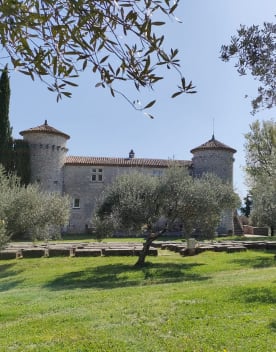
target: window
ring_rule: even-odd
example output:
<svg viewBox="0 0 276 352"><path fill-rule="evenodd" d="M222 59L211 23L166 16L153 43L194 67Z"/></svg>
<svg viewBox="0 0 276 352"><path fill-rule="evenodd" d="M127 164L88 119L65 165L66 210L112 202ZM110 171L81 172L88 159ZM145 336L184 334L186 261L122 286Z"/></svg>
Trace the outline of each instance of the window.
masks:
<svg viewBox="0 0 276 352"><path fill-rule="evenodd" d="M80 208L80 199L78 198L74 198L73 203L73 208Z"/></svg>
<svg viewBox="0 0 276 352"><path fill-rule="evenodd" d="M152 173L152 175L157 177L161 177L163 173L163 170L153 170Z"/></svg>
<svg viewBox="0 0 276 352"><path fill-rule="evenodd" d="M94 168L93 167L92 172L91 178L92 182L102 182L103 180L103 169L101 168Z"/></svg>

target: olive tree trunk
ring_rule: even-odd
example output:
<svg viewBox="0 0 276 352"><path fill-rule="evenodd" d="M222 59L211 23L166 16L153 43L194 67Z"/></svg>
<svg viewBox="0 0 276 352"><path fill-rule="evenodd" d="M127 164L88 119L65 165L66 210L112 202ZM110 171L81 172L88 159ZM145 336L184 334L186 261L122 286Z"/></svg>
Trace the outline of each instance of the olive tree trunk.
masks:
<svg viewBox="0 0 276 352"><path fill-rule="evenodd" d="M143 244L143 247L140 253L137 261L135 265L136 267L140 267L144 265L145 264L145 260L149 252L152 242L162 235L162 234L166 232L166 228L157 232L149 233L147 236L146 240Z"/></svg>

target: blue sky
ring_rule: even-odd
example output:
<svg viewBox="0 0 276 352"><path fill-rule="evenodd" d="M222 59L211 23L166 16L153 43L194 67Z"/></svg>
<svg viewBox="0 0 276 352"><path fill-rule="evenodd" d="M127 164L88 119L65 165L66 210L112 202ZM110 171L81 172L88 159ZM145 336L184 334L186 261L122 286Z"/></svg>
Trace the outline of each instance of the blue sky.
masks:
<svg viewBox="0 0 276 352"><path fill-rule="evenodd" d="M249 124L256 119L269 119L275 117L276 109L260 112L254 118L250 114L251 109L250 97L255 97L258 84L251 76L240 77L234 67L234 62L223 63L219 58L221 44L229 44L231 36L235 34L240 24L261 24L265 21L275 21L276 7L276 0L181 0L176 16L182 20L183 24L171 22L162 29L167 38L166 46L180 49L181 69L187 80L192 80L198 92L197 94L183 95L174 99L169 98L175 90L177 77L172 74L167 76L165 81L159 84L153 92L145 91L140 95L133 89L127 89L128 96L132 99L139 99L143 104L155 98L159 100L151 111L155 117L153 121L140 112L135 111L126 101L118 96L115 100L105 89L95 88L96 80L88 71L79 79L80 87L73 89L73 97L57 103L55 94L48 92L47 88L39 81L32 82L29 78L15 72L11 72L11 98L10 119L14 137L18 137L21 130L40 125L47 119L49 124L71 136L68 145L70 155L91 156L112 156L125 157L132 148L135 152L137 157L191 159L191 149L209 140L212 136L214 123L215 137L222 142L236 149L234 172L234 187L241 196L245 196L247 188L244 182L244 134L249 131ZM247 93L249 99L244 98Z"/></svg>

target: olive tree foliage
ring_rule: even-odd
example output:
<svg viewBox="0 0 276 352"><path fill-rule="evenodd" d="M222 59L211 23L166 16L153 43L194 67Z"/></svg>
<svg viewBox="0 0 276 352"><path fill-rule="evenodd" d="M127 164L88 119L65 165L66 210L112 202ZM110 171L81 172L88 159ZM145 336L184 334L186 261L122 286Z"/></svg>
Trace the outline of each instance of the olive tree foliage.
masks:
<svg viewBox="0 0 276 352"><path fill-rule="evenodd" d="M93 221L96 227L96 232L103 236L111 235L115 232L121 232L144 233L146 237L143 248L136 264L143 265L151 243L175 224L181 224L188 238L195 230L200 232L203 237L209 238L213 236L218 225L224 209L235 208L238 204L238 200L230 185L224 184L216 177L212 175L206 175L201 178L192 178L186 169L172 166L159 178L146 173L139 173L135 172L119 176L109 188L105 191L96 211Z"/></svg>
<svg viewBox="0 0 276 352"><path fill-rule="evenodd" d="M258 180L261 176L266 177L276 177L276 123L274 120L270 120L261 122L257 120L250 125L250 131L245 135L246 143L245 141L246 161L246 171L249 176L249 182L253 183Z"/></svg>
<svg viewBox="0 0 276 352"><path fill-rule="evenodd" d="M8 240L6 233L5 222L4 220L0 220L0 250L4 247Z"/></svg>
<svg viewBox="0 0 276 352"><path fill-rule="evenodd" d="M216 230L219 224L224 210L229 210L234 209L239 206L239 197L234 193L231 185L223 183L219 178L211 174L205 174L200 178L196 178L193 182L193 187L189 197L183 197L182 202L186 202L184 210L186 210L181 215L181 220L183 221L185 228L189 229L189 233L195 230L199 232L200 236L204 238L213 238Z"/></svg>
<svg viewBox="0 0 276 352"><path fill-rule="evenodd" d="M260 226L267 226L271 228L272 234L275 227L276 215L276 133L276 124L274 120L263 121L262 123L257 120L250 125L250 132L245 135L246 141L245 147L246 153L246 170L248 177L248 183L250 187L250 192L252 200L252 211L250 217L252 224Z"/></svg>
<svg viewBox="0 0 276 352"><path fill-rule="evenodd" d="M154 84L164 77L159 70L161 66L169 69L173 68L179 76L180 82L177 92L173 96L186 92L193 93L194 89L191 82L187 83L180 73L177 49L166 49L165 37L160 27L165 25L167 19L177 19L174 14L178 6L179 0L103 0L99 1L83 0L28 0L24 1L6 0L0 0L0 39L2 47L2 59L6 57L10 58L14 68L33 79L37 76L48 85L49 90L57 92L57 100L64 96L71 97L71 92L66 90L66 86L77 86L75 78L84 70L97 74L96 86L107 87L113 96L119 92L124 95L121 91L116 89L118 83L128 81L132 82L137 90L143 87L153 88ZM153 101L142 108L153 106ZM135 103L130 101L134 107L138 108Z"/></svg>
<svg viewBox="0 0 276 352"><path fill-rule="evenodd" d="M223 45L221 49L221 57L223 61L228 61L233 58L237 60L235 66L240 75L244 75L250 73L254 78L260 82L260 86L258 88L258 96L252 100L252 113L254 114L262 108L272 108L276 106L276 23L264 23L263 26L254 25L247 27L242 24L237 31L237 35L233 36L229 45Z"/></svg>
<svg viewBox="0 0 276 352"><path fill-rule="evenodd" d="M7 221L6 212L16 192L20 188L19 179L12 175L6 176L5 168L0 165L0 249L7 243L10 238L10 234L8 234L7 229Z"/></svg>
<svg viewBox="0 0 276 352"><path fill-rule="evenodd" d="M253 205L252 210L250 217L252 224L259 226L269 227L271 231L271 235L275 235L276 221L276 175L273 177L261 177L255 184L252 190Z"/></svg>
<svg viewBox="0 0 276 352"><path fill-rule="evenodd" d="M56 193L45 193L39 190L38 185L30 185L26 188L22 188L21 191L14 196L6 211L7 221L7 229L8 233L17 234L25 234L34 241L39 239L48 240L54 237L58 237L60 234L61 227L68 223L70 204L66 197L62 197Z"/></svg>
<svg viewBox="0 0 276 352"><path fill-rule="evenodd" d="M231 185L224 183L216 175L205 173L201 178L194 178L189 175L187 170L171 168L164 174L162 181L163 187L163 193L166 195L164 204L165 206L164 216L169 217L173 222L177 221L182 223L184 231L187 237L191 236L195 232L204 238L213 238L215 231L219 224L222 214L225 209L235 209L239 204L239 198L233 191Z"/></svg>
<svg viewBox="0 0 276 352"><path fill-rule="evenodd" d="M19 178L11 174L6 175L3 168L0 168L0 243L2 246L11 239L13 235L26 235L33 240L42 239L47 240L60 234L61 227L68 223L69 216L70 204L68 197L64 197L53 193L45 193L41 191L37 185L29 185L26 187L21 187Z"/></svg>
<svg viewBox="0 0 276 352"><path fill-rule="evenodd" d="M150 231L155 228L155 224L162 214L161 206L164 195L159 191L160 185L160 181L157 177L153 177L147 174L133 172L119 176L111 186L104 191L98 205L93 221L96 226L98 236L112 236L113 232L126 231L129 233L141 233L143 227Z"/></svg>

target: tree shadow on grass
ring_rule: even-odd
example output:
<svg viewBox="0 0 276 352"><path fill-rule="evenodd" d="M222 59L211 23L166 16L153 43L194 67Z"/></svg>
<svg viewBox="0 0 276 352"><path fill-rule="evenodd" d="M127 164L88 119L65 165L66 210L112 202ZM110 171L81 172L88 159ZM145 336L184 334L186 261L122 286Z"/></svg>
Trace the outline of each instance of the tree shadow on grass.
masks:
<svg viewBox="0 0 276 352"><path fill-rule="evenodd" d="M253 258L246 258L236 259L231 262L239 264L242 266L248 267L251 268L261 268L276 267L276 261L273 256L269 257L257 256Z"/></svg>
<svg viewBox="0 0 276 352"><path fill-rule="evenodd" d="M269 327L272 331L276 333L276 320L272 321L269 325Z"/></svg>
<svg viewBox="0 0 276 352"><path fill-rule="evenodd" d="M14 270L12 269L14 265L15 264L2 264L4 265L0 265L0 292L8 291L9 290L13 288L22 282L22 280L13 280L15 279L11 278L19 274L22 270Z"/></svg>
<svg viewBox="0 0 276 352"><path fill-rule="evenodd" d="M202 264L184 264L168 263L164 264L158 263L147 263L145 267L139 268L124 264L104 265L82 271L73 272L65 274L48 283L45 287L51 290L63 290L81 288L90 288L109 289L121 287L139 286L187 281L194 281L207 280L208 276L203 276L189 271L194 267Z"/></svg>
<svg viewBox="0 0 276 352"><path fill-rule="evenodd" d="M5 278L9 276L14 275L15 272L10 270L14 265L15 264L4 264L0 265L0 279Z"/></svg>
<svg viewBox="0 0 276 352"><path fill-rule="evenodd" d="M232 300L238 301L244 303L255 304L253 303L262 304L276 304L276 288L260 287L256 287L252 288L242 288L238 289L233 293L231 295ZM276 322L275 324L275 329L276 327Z"/></svg>

